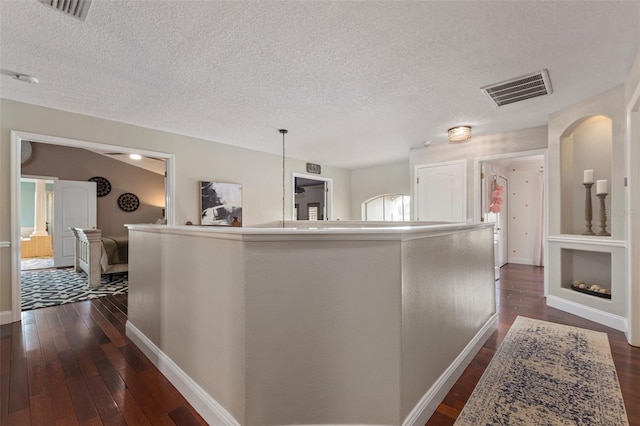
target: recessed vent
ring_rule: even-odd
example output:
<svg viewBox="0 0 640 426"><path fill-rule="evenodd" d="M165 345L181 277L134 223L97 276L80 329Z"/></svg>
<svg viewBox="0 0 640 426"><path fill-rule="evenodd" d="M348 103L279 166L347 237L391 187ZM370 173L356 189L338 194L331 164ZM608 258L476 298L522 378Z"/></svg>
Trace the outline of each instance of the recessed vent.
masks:
<svg viewBox="0 0 640 426"><path fill-rule="evenodd" d="M84 21L88 13L92 0L38 0L38 1L55 9L70 16L77 18Z"/></svg>
<svg viewBox="0 0 640 426"><path fill-rule="evenodd" d="M552 90L547 70L542 70L535 73L483 87L481 89L494 103L497 107L529 99L540 96L551 94Z"/></svg>

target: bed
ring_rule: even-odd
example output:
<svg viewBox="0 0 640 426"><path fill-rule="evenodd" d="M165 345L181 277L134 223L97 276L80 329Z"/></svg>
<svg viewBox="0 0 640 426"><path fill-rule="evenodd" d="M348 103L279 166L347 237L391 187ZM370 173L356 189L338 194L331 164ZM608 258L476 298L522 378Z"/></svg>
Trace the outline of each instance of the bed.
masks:
<svg viewBox="0 0 640 426"><path fill-rule="evenodd" d="M84 271L88 277L88 283L89 287L98 287L101 283L101 276L107 274L111 275L128 271L128 244L127 237L103 237L101 229L92 229L74 228L70 228L75 237L75 260L74 264L76 272Z"/></svg>

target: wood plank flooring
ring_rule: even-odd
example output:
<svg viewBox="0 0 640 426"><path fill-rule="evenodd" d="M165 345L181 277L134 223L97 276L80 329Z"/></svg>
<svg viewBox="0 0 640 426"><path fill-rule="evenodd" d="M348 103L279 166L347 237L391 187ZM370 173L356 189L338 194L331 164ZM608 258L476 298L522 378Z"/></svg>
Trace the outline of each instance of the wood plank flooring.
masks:
<svg viewBox="0 0 640 426"><path fill-rule="evenodd" d="M127 317L127 294L24 312L22 322L0 326L0 424L4 426L49 425L207 425L204 421L168 381L130 341L125 335L125 325Z"/></svg>
<svg viewBox="0 0 640 426"><path fill-rule="evenodd" d="M629 420L631 426L640 426L640 348L629 346L623 333L553 308L547 307L543 295L543 267L509 264L501 269L501 279L497 284L498 320L498 328L484 345L460 378L455 384L428 422L427 426L453 425L455 421L513 322L518 315L607 333Z"/></svg>
<svg viewBox="0 0 640 426"><path fill-rule="evenodd" d="M127 316L127 294L25 312L22 322L0 326L0 425L197 425L206 425L204 421L168 381L124 335ZM485 344L426 425L452 425L514 320L519 315L606 332L611 344L612 352L631 425L640 425L640 348L629 347L622 333L546 306L543 294L543 268L519 265L508 265L501 270L502 277L497 287L499 322L498 329Z"/></svg>

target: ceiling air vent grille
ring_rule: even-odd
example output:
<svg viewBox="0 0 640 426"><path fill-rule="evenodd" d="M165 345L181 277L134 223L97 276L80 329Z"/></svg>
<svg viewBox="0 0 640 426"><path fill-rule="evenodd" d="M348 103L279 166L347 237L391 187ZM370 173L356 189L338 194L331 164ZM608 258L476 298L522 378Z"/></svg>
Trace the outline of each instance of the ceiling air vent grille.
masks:
<svg viewBox="0 0 640 426"><path fill-rule="evenodd" d="M38 1L55 9L61 12L79 19L84 21L88 13L90 5L92 0L38 0Z"/></svg>
<svg viewBox="0 0 640 426"><path fill-rule="evenodd" d="M540 96L551 94L552 90L547 70L542 70L535 73L483 87L481 89L494 103L497 107L529 99Z"/></svg>

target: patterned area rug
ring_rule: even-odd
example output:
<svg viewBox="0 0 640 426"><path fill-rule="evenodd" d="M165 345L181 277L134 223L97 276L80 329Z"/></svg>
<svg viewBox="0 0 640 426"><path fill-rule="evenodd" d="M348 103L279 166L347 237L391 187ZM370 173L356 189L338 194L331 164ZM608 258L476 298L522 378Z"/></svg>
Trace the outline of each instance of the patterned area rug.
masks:
<svg viewBox="0 0 640 426"><path fill-rule="evenodd" d="M126 274L116 274L112 277L104 274L101 278L101 286L96 288L89 288L87 282L87 274L74 272L73 268L36 271L21 271L22 311L93 299L100 297L128 293L128 284Z"/></svg>
<svg viewBox="0 0 640 426"><path fill-rule="evenodd" d="M454 425L603 425L620 426L629 424L606 334L522 317L518 316Z"/></svg>

